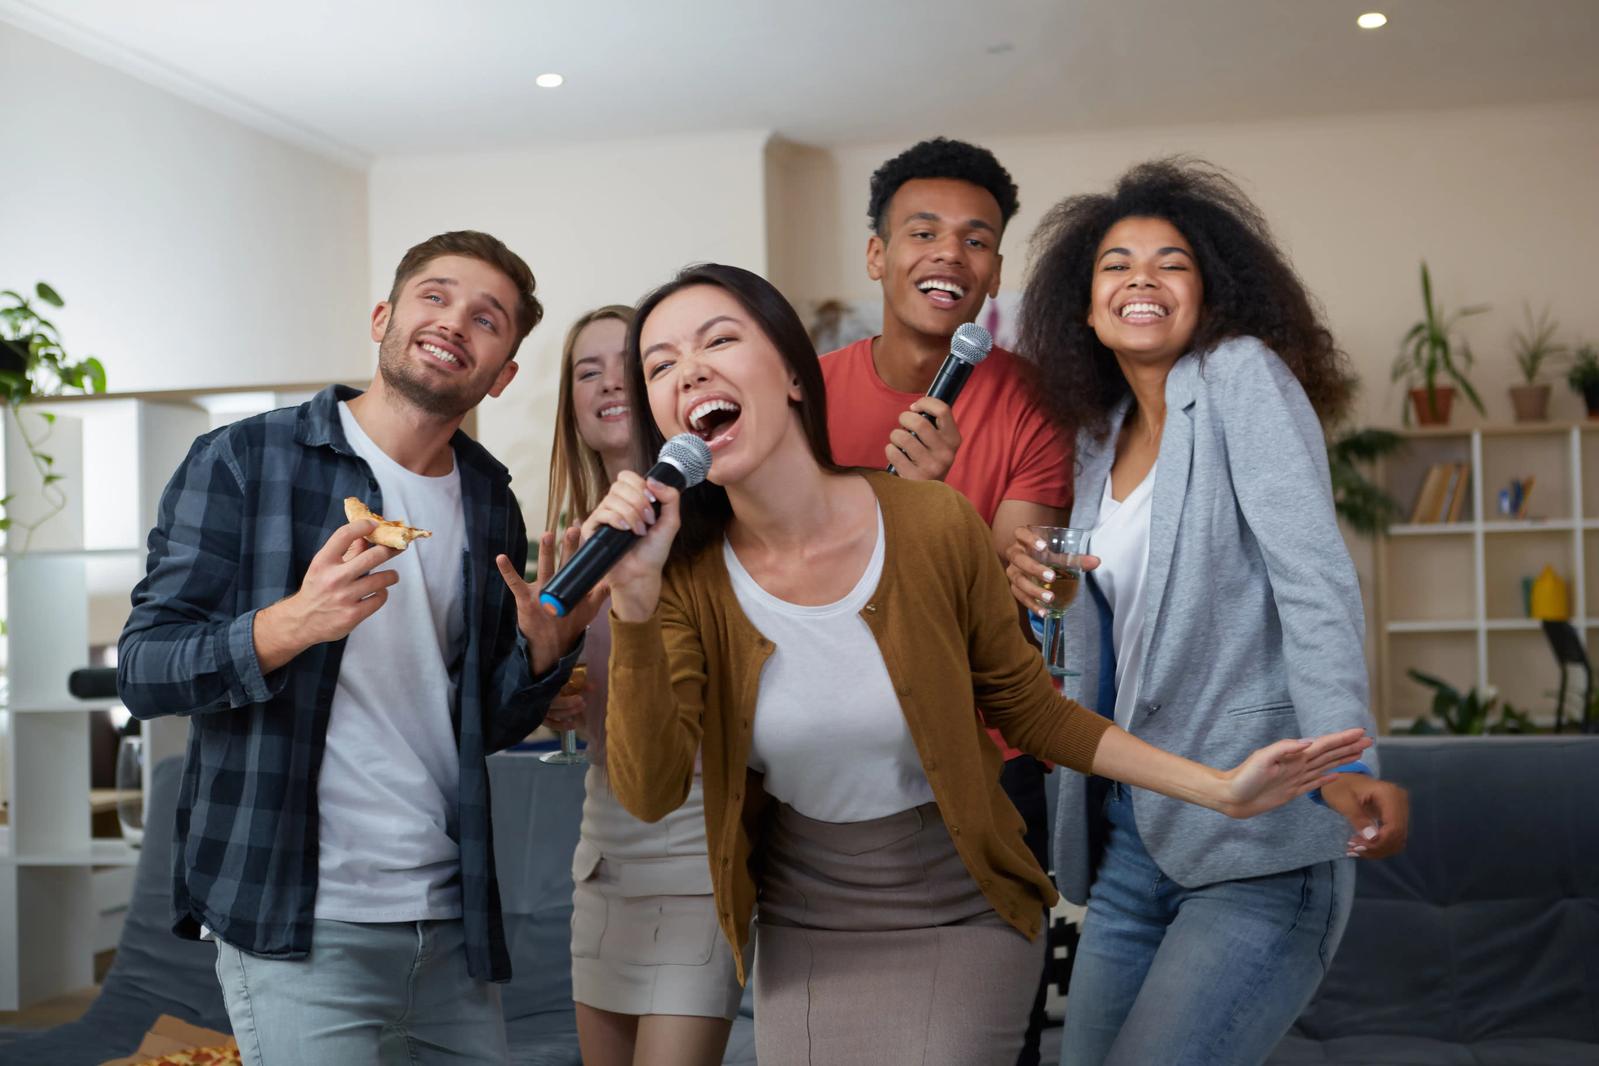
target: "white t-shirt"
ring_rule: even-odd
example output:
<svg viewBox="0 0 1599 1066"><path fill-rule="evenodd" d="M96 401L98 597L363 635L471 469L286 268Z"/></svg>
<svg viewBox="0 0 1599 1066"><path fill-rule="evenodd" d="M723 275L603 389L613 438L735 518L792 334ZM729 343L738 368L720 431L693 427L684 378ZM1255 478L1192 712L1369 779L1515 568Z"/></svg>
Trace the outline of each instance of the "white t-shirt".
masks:
<svg viewBox="0 0 1599 1066"><path fill-rule="evenodd" d="M351 631L342 657L318 783L319 833L319 879L314 911L316 919L375 922L457 918L461 915L458 803L459 750L452 714L457 692L448 664L465 628L462 594L465 531L458 469L442 477L422 477L395 463L366 435L344 403L339 404L340 419L351 448L368 463L382 493L382 514L432 531L382 567L400 574L385 605Z"/></svg>
<svg viewBox="0 0 1599 1066"><path fill-rule="evenodd" d="M764 790L809 818L836 823L868 821L932 802L933 794L875 637L860 615L881 580L885 552L882 513L878 509L876 547L864 574L844 599L824 606L797 606L764 591L745 569L724 540L724 557L739 605L756 628L777 647L763 668L757 699L748 766L765 775Z"/></svg>
<svg viewBox="0 0 1599 1066"><path fill-rule="evenodd" d="M1114 721L1125 730L1129 726L1139 695L1139 679L1145 651L1144 630L1152 496L1156 470L1153 465L1143 480L1119 503L1112 498L1111 478L1107 475L1096 524L1089 537L1089 552L1101 560L1093 574L1112 611L1117 691Z"/></svg>

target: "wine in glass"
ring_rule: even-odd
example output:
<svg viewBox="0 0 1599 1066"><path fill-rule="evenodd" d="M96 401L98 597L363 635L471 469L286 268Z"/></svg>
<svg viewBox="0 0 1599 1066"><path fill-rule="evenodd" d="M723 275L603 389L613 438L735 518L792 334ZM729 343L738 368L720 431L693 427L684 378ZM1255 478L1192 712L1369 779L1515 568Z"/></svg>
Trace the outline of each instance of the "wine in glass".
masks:
<svg viewBox="0 0 1599 1066"><path fill-rule="evenodd" d="M1090 530L1072 527L1032 526L1030 530L1036 540L1031 556L1052 569L1055 576L1053 581L1044 583L1046 589L1053 591L1056 583L1082 580L1081 556L1085 553ZM1054 677L1076 677L1080 672L1069 665L1069 657L1063 621L1069 598L1057 594L1052 601L1044 605L1042 648L1048 672Z"/></svg>

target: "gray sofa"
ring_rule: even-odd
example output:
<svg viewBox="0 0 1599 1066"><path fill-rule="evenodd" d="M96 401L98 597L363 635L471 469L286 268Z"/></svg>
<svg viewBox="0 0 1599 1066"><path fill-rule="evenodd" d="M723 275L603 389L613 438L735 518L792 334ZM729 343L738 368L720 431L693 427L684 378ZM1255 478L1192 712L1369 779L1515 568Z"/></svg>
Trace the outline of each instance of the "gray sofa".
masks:
<svg viewBox="0 0 1599 1066"><path fill-rule="evenodd" d="M1356 903L1343 944L1320 991L1270 1060L1273 1066L1324 1064L1351 1066L1532 1066L1599 1063L1599 737L1385 738L1379 747L1384 776L1410 788L1414 810L1409 845L1403 856L1359 866Z"/></svg>

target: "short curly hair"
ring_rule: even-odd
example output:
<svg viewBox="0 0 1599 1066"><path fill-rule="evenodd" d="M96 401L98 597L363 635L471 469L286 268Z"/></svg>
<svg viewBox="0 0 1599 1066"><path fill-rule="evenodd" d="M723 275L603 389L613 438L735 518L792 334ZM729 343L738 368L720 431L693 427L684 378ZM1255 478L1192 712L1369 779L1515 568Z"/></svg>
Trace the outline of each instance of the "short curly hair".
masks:
<svg viewBox="0 0 1599 1066"><path fill-rule="evenodd" d="M966 142L939 137L919 142L881 165L871 177L868 216L873 230L881 237L887 237L887 209L894 195L907 181L921 179L956 179L981 187L993 195L1000 208L1002 227L1009 223L1019 207L1017 186L1009 173L989 150Z"/></svg>
<svg viewBox="0 0 1599 1066"><path fill-rule="evenodd" d="M1017 349L1037 364L1047 405L1060 423L1102 439L1109 427L1109 414L1130 389L1113 353L1101 343L1088 321L1097 251L1109 229L1128 217L1155 217L1171 223L1193 247L1203 287L1203 302L1190 350L1201 355L1231 337L1257 337L1286 363L1324 423L1333 424L1348 410L1356 385L1347 354L1337 346L1319 307L1275 241L1262 214L1230 176L1210 164L1183 156L1142 163L1123 174L1109 194L1074 195L1051 208L1032 238L1033 264L1023 295Z"/></svg>

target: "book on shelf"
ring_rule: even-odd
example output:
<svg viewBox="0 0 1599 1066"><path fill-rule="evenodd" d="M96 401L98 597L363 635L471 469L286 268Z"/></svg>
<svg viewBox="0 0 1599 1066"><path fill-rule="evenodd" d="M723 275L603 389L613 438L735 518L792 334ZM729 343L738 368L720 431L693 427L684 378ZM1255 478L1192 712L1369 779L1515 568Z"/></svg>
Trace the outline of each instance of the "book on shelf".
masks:
<svg viewBox="0 0 1599 1066"><path fill-rule="evenodd" d="M1459 476L1455 494L1451 502L1444 520L1450 523L1456 523L1462 519L1465 509L1464 505L1470 490L1470 469L1468 463L1458 463Z"/></svg>
<svg viewBox="0 0 1599 1066"><path fill-rule="evenodd" d="M1431 524L1459 520L1464 510L1464 504L1469 488L1469 465L1465 463L1435 463L1430 466L1415 499L1410 520L1411 524Z"/></svg>

